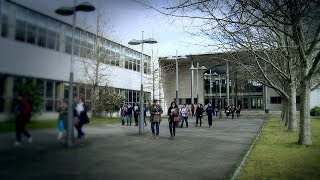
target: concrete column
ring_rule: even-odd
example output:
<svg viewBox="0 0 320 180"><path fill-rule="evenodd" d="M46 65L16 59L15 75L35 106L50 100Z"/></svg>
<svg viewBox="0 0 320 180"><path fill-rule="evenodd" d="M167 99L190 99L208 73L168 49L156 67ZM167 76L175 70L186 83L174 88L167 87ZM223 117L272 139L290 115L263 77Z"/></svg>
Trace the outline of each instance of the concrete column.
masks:
<svg viewBox="0 0 320 180"><path fill-rule="evenodd" d="M5 96L4 103L4 113L10 113L12 108L13 102L13 94L14 78L12 77L8 77L5 79L4 86L4 98Z"/></svg>

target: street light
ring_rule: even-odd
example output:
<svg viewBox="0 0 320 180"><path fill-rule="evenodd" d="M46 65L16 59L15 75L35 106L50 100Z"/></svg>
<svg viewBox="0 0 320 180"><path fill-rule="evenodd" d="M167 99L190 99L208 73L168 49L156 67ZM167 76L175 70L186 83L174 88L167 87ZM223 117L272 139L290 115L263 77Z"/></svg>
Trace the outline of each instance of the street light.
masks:
<svg viewBox="0 0 320 180"><path fill-rule="evenodd" d="M208 69L204 66L199 67L199 62L197 62L197 67L194 67L192 63L192 65L190 69L190 70L194 71L192 70L197 70L197 105L199 102L199 70L204 70ZM193 76L192 78L192 83L193 81Z"/></svg>
<svg viewBox="0 0 320 180"><path fill-rule="evenodd" d="M90 12L95 10L94 6L88 2L81 3L77 5L77 0L74 0L74 4L73 7L61 7L55 10L55 13L64 16L68 16L73 15L72 28L72 39L71 60L70 69L69 86L68 107L68 113L67 130L66 143L69 147L73 145L74 144L74 140L73 129L74 131L73 124L73 73L74 53L74 35L76 19L76 13L77 11Z"/></svg>
<svg viewBox="0 0 320 180"><path fill-rule="evenodd" d="M178 59L187 59L187 57L185 56L179 56L177 55L178 53L177 49L176 52L176 56L169 57L166 59L171 60L175 59L176 67L176 102L177 106L179 104L178 97L178 80L179 82L178 75Z"/></svg>
<svg viewBox="0 0 320 180"><path fill-rule="evenodd" d="M130 45L137 45L141 44L141 63L140 67L141 77L141 83L140 100L140 113L139 130L139 134L143 135L144 131L144 112L144 100L143 83L144 66L143 53L143 44L145 43L150 44L154 44L158 42L156 40L152 38L146 39L144 39L143 34L143 30L142 32L142 39L140 40L133 39L127 43Z"/></svg>
<svg viewBox="0 0 320 180"><path fill-rule="evenodd" d="M221 105L222 107L221 100L221 83L220 74L219 74L216 72L215 72L211 75L216 76L218 76L219 86L219 118L222 118L222 110L221 112L222 108Z"/></svg>

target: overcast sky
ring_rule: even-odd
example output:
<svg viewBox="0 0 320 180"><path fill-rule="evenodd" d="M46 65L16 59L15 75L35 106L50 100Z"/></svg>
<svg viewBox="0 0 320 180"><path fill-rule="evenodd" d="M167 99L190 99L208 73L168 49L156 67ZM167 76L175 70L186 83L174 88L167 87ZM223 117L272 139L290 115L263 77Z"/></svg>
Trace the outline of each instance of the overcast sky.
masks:
<svg viewBox="0 0 320 180"><path fill-rule="evenodd" d="M154 55L163 56L168 56L175 55L177 49L178 51L178 55L183 55L205 53L211 51L209 48L191 45L206 41L206 39L197 37L198 38L193 37L186 33L183 27L187 26L191 22L182 19L176 20L172 18L161 15L153 10L144 8L139 4L130 0L87 0L90 2L98 9L93 12L77 12L77 26L84 28L88 28L89 25L93 33L96 27L96 23L97 13L101 14L101 19L109 25L104 27L105 35L109 38L121 44L137 50L141 52L141 47L126 44L132 39L141 39L141 32L144 31L144 38L154 37L159 43L153 46L145 44L144 48L144 52L149 55L151 55L151 48L153 48ZM60 16L55 14L54 10L62 6L73 6L73 0L12 0L30 8L71 24L71 17ZM85 2L85 0L77 0L78 3Z"/></svg>

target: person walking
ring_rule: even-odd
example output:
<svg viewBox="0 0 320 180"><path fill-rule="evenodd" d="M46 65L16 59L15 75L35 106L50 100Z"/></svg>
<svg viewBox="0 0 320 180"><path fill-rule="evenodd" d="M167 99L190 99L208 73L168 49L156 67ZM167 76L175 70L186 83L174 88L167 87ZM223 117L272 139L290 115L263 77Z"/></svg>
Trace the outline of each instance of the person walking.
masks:
<svg viewBox="0 0 320 180"><path fill-rule="evenodd" d="M75 125L76 130L78 135L77 134L78 139L83 139L85 134L82 129L83 125L89 122L89 119L87 114L88 108L88 107L85 103L84 98L80 98L78 101L77 105L76 105L74 113L75 113L74 116L79 119L78 123L76 124Z"/></svg>
<svg viewBox="0 0 320 180"><path fill-rule="evenodd" d="M199 104L196 109L196 126L198 126L198 119L200 123L200 127L201 127L203 114L204 111L203 106L202 104Z"/></svg>
<svg viewBox="0 0 320 180"><path fill-rule="evenodd" d="M228 118L231 112L231 108L229 104L228 106L225 107L225 113L227 118Z"/></svg>
<svg viewBox="0 0 320 180"><path fill-rule="evenodd" d="M157 100L154 100L153 103L150 108L150 114L151 128L153 136L155 139L159 139L159 124L161 120L161 115L163 112L163 111L160 105L159 105ZM155 129L154 125L155 127L156 125L156 131Z"/></svg>
<svg viewBox="0 0 320 180"><path fill-rule="evenodd" d="M186 104L184 104L180 111L180 112L182 119L181 125L180 127L182 128L185 120L186 123L186 128L188 128L188 118L190 111L189 113L189 109Z"/></svg>
<svg viewBox="0 0 320 180"><path fill-rule="evenodd" d="M68 105L66 100L62 99L61 99L58 107L57 110L59 114L58 119L58 130L59 130L57 139L60 140L62 140L62 138L64 135L65 131L67 127L68 110Z"/></svg>
<svg viewBox="0 0 320 180"><path fill-rule="evenodd" d="M208 117L208 122L209 128L212 128L212 121L214 117L214 110L212 106L211 107L211 103L208 103L206 110L206 113Z"/></svg>
<svg viewBox="0 0 320 180"><path fill-rule="evenodd" d="M30 103L23 95L19 95L17 98L18 102L14 110L16 114L15 126L16 134L16 140L14 144L15 147L17 147L21 145L21 134L24 134L27 138L28 143L32 143L32 138L30 134L26 129L25 127L28 122L30 122L31 117L32 107Z"/></svg>
<svg viewBox="0 0 320 180"><path fill-rule="evenodd" d="M131 126L132 122L132 118L133 110L132 106L129 104L128 104L126 117L127 123L126 125L129 126L127 125Z"/></svg>
<svg viewBox="0 0 320 180"><path fill-rule="evenodd" d="M146 114L148 109L147 108L146 103L144 103L144 107L143 111L144 119L145 126L147 126L146 119Z"/></svg>
<svg viewBox="0 0 320 180"><path fill-rule="evenodd" d="M135 126L138 126L138 118L140 113L140 109L137 103L135 103L135 106L133 108L135 123Z"/></svg>
<svg viewBox="0 0 320 180"><path fill-rule="evenodd" d="M241 108L240 103L236 109L236 113L238 119L240 116Z"/></svg>
<svg viewBox="0 0 320 180"><path fill-rule="evenodd" d="M234 107L234 104L230 110L232 119L234 119L234 114L236 110L235 105Z"/></svg>
<svg viewBox="0 0 320 180"><path fill-rule="evenodd" d="M178 122L180 117L179 113L179 109L176 103L174 102L173 101L168 109L168 113L169 119L168 118L169 124L169 128L171 136L171 138L169 139L173 140L175 136L176 123Z"/></svg>
<svg viewBox="0 0 320 180"><path fill-rule="evenodd" d="M119 115L121 116L122 126L124 126L127 113L127 108L126 104L123 104L121 108L120 107Z"/></svg>

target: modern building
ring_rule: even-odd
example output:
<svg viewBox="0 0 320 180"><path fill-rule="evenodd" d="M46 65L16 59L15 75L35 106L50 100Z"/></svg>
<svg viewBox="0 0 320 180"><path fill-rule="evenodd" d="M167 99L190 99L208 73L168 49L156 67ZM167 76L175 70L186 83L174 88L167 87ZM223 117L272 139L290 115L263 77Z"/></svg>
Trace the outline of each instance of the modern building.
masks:
<svg viewBox="0 0 320 180"><path fill-rule="evenodd" d="M221 101L221 107L225 107L227 104L236 106L240 105L243 110L282 111L283 103L281 96L271 88L264 86L252 78L249 73L240 70L239 66L230 59L229 53L224 53L201 54L195 55L186 55L187 59L177 59L178 65L178 101L179 105L197 103L207 104L209 102L219 105ZM162 93L160 98L163 102L163 106L168 107L172 101L176 101L176 60L169 58L163 57L159 59L159 64L161 71L161 89ZM312 92L310 98L310 107L320 106L320 90L318 89ZM297 95L297 110L299 110L300 104L300 99ZM228 103L227 96L229 96L229 101ZM229 85L229 93L227 88Z"/></svg>
<svg viewBox="0 0 320 180"><path fill-rule="evenodd" d="M41 93L44 99L43 109L45 117L56 117L56 101L63 98L68 98L70 66L71 60L72 30L72 25L61 21L47 15L13 2L5 0L0 0L0 52L1 56L0 65L0 119L6 119L13 110L13 100L17 94L17 88L21 83L30 82L39 84L41 88ZM118 43L102 37L97 37L102 44L102 48L106 53L105 60L103 66L107 69L104 74L108 76L108 85L115 88L120 93L124 95L127 103L139 102L140 80L140 65L141 53ZM75 30L74 51L75 58L74 65L74 96L84 96L88 102L90 89L82 88L78 85L83 82L85 78L83 72L84 66L83 61L89 61L95 57L95 42L97 38L94 33L77 27ZM151 70L150 64L151 57L144 54L144 84L150 84ZM150 100L151 94L151 89L145 85L145 98Z"/></svg>

